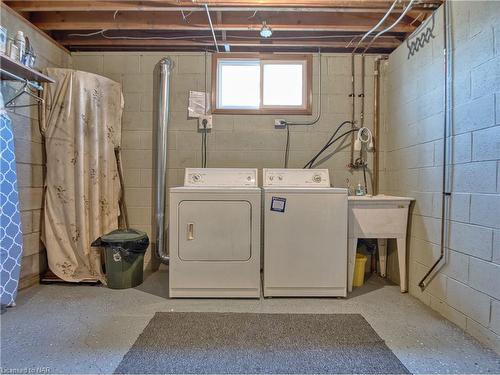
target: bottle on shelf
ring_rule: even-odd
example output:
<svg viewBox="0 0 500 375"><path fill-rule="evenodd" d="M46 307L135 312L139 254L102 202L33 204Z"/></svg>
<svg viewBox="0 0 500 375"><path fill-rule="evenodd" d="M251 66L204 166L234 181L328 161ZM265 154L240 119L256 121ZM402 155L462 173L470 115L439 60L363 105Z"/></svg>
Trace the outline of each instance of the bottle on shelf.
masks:
<svg viewBox="0 0 500 375"><path fill-rule="evenodd" d="M19 56L18 60L21 62L22 62L26 51L26 44L25 37L23 31L18 31L15 38L15 44L19 50Z"/></svg>

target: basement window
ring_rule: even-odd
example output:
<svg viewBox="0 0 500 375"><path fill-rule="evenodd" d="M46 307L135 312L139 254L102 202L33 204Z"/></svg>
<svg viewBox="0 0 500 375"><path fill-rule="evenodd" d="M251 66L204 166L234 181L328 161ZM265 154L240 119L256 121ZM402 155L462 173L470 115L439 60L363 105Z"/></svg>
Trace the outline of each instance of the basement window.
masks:
<svg viewBox="0 0 500 375"><path fill-rule="evenodd" d="M311 84L312 74L311 63L312 55L238 54L213 54L212 81L212 103L213 113L230 114L311 114L312 89Z"/></svg>

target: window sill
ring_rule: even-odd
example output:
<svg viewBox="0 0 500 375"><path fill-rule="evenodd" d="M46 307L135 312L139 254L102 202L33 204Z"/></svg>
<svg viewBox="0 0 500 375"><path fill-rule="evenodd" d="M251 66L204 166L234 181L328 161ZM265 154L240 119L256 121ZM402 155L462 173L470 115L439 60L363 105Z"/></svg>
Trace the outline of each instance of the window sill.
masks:
<svg viewBox="0 0 500 375"><path fill-rule="evenodd" d="M312 115L312 110L306 109L302 109L272 108L266 108L264 109L213 109L211 114L232 115Z"/></svg>

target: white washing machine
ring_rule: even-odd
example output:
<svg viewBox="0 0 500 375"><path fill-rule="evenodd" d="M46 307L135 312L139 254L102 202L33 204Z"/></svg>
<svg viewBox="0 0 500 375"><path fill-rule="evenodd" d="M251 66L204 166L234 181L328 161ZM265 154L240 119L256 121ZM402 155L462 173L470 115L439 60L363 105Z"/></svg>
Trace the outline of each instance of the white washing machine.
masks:
<svg viewBox="0 0 500 375"><path fill-rule="evenodd" d="M257 169L248 169L186 168L184 186L170 189L169 224L169 251L170 255L169 274L169 297L219 297L260 298L261 204L261 190L258 186L258 179Z"/></svg>
<svg viewBox="0 0 500 375"><path fill-rule="evenodd" d="M347 288L347 189L335 188L330 187L329 173L327 169L263 169L264 208L264 296L307 296L346 297Z"/></svg>

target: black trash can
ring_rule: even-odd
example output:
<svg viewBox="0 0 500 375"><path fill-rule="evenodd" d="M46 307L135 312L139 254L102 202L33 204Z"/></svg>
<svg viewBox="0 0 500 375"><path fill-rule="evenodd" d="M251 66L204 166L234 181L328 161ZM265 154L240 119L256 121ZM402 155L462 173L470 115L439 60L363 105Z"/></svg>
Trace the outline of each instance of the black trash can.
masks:
<svg viewBox="0 0 500 375"><path fill-rule="evenodd" d="M94 247L102 247L105 253L105 259L107 286L113 289L123 289L135 287L139 285L143 282L143 273L144 255L149 245L149 239L146 233L133 229L122 230L118 229L111 232L95 240L91 245Z"/></svg>

